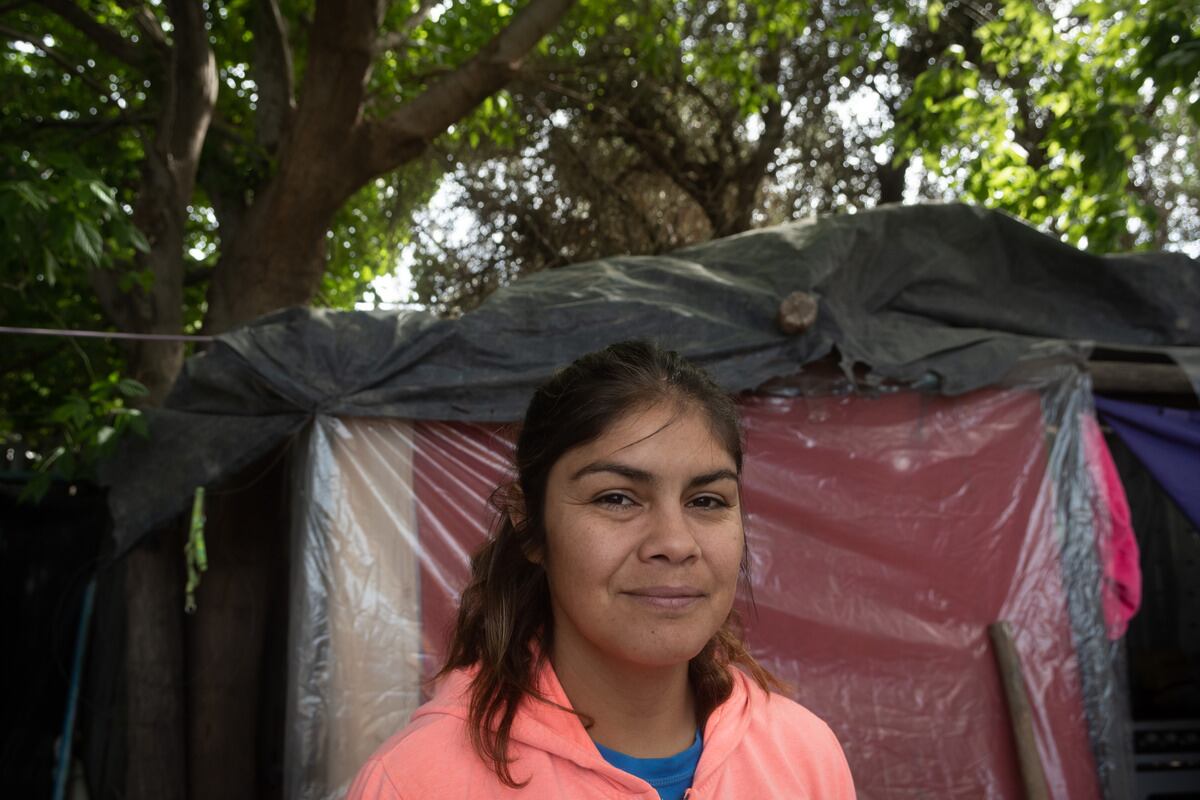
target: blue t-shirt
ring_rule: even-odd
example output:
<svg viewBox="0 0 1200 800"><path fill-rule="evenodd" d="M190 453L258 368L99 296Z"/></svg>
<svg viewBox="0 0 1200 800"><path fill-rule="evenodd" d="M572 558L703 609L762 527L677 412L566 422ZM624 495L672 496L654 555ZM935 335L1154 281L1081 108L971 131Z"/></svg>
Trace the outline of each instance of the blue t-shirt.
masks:
<svg viewBox="0 0 1200 800"><path fill-rule="evenodd" d="M596 747L605 760L620 769L644 780L653 786L659 793L661 800L682 800L687 790L691 785L702 748L700 732L698 730L693 744L687 749L673 756L662 758L637 758L607 748L597 743Z"/></svg>

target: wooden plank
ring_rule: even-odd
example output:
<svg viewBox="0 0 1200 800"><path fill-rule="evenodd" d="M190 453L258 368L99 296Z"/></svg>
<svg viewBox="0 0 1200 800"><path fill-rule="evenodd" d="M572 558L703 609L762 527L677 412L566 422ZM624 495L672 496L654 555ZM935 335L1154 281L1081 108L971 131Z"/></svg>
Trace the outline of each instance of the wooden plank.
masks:
<svg viewBox="0 0 1200 800"><path fill-rule="evenodd" d="M1032 712L1018 655L1008 621L998 621L988 627L1008 706L1010 721L1015 741L1025 800L1049 800L1048 786L1042 762L1036 744Z"/></svg>
<svg viewBox="0 0 1200 800"><path fill-rule="evenodd" d="M1180 367L1174 364L1153 363L1092 361L1088 363L1088 370L1092 377L1093 387L1099 393L1173 394L1192 395L1195 391L1186 374Z"/></svg>

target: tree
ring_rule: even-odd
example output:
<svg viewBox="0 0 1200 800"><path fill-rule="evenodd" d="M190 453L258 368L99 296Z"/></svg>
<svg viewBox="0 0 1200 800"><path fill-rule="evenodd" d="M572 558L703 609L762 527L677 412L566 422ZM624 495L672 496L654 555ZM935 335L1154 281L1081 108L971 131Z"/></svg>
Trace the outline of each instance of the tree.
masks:
<svg viewBox="0 0 1200 800"><path fill-rule="evenodd" d="M635 4L608 24L595 24L585 40L557 46L522 70L511 90L516 107L537 123L520 146L446 154L458 162L452 176L457 206L479 218L466 242L438 233L438 220L427 214L414 253L415 290L420 301L451 313L468 309L494 288L520 274L617 253L655 253L800 215L849 210L901 199L907 167L876 156L896 112L929 57L975 29L969 18L935 31L924 11L915 14L908 6L829 2L798 4L762 0L734 4L658 1ZM867 93L882 120L856 118L847 113ZM890 14L888 27L876 22L884 11Z"/></svg>
<svg viewBox="0 0 1200 800"><path fill-rule="evenodd" d="M528 0L518 8L499 0L472 2L318 0L314 3L238 0L138 2L46 0L6 4L0 12L5 115L0 134L13 158L0 182L17 201L54 219L83 221L63 230L57 222L27 240L21 260L5 260L5 282L71 313L62 323L148 334L218 333L280 307L308 303L324 289L344 294L361 287L412 204L427 196L435 175L422 160L431 142L459 125L465 130L493 124L479 106L508 82L524 58L567 12L572 0ZM175 548L135 550L124 562L128 623L130 767L127 796L178 796L183 786L180 631L175 595ZM177 340L133 341L119 353L105 347L101 374L107 381L112 361L124 361L124 373L148 390L141 403L161 403L180 367L186 348ZM53 404L55 391L89 391L88 381L57 383L28 369L27 401ZM339 258L338 245L374 263ZM348 209L354 196L374 202ZM6 428L36 428L25 420ZM96 196L85 209L76 198Z"/></svg>
<svg viewBox="0 0 1200 800"><path fill-rule="evenodd" d="M897 138L899 159L919 154L928 172L942 176L954 190L978 202L1003 209L1056 232L1072 243L1100 251L1169 244L1171 224L1195 226L1194 220L1171 220L1180 199L1177 188L1197 182L1196 160L1187 158L1200 130L1200 18L1189 3L1167 0L1140 2L1084 2L1051 7L1028 0L1005 2L980 26L967 46L947 48L920 77L901 111Z"/></svg>
<svg viewBox="0 0 1200 800"><path fill-rule="evenodd" d="M438 235L438 220L427 218L416 254L417 294L422 300L448 312L468 309L498 284L525 273L610 254L663 252L697 241L747 230L756 220L762 190L786 140L820 140L829 129L828 108L840 48L819 48L825 24L822 9L769 0L747 3L698 3L653 0L626 6L614 19L597 18L570 39L551 38L545 54L522 70L510 91L514 106L529 126L528 136L514 145L450 152L459 207L471 210L480 222L471 241L456 243Z"/></svg>
<svg viewBox="0 0 1200 800"><path fill-rule="evenodd" d="M278 307L310 302L319 289L326 265L326 238L340 210L358 191L423 155L429 142L467 115L508 81L521 59L568 9L569 0L533 0L516 13L504 2L451 4L433 21L434 2L385 4L368 0L326 0L316 3L310 25L296 15L290 23L275 0L203 5L171 0L160 6L103 4L88 10L69 0L48 0L38 8L21 5L4 15L9 39L33 49L23 60L37 58L39 78L56 71L65 85L83 81L111 111L102 114L63 103L58 117L95 136L97 127L132 125L137 141L125 143L132 151L112 179L132 208L132 220L149 245L121 261L90 269L89 278L107 317L121 330L172 334L183 330L188 216L199 183L215 219L219 250L207 282L203 330L217 333ZM177 343L144 343L129 353L130 372L160 400L178 369L184 348ZM96 85L95 73L107 73L107 85ZM36 114L33 128L54 118ZM78 90L74 91L65 103L79 103ZM30 134L19 122L13 134ZM214 44L225 49L219 64Z"/></svg>
<svg viewBox="0 0 1200 800"><path fill-rule="evenodd" d="M613 254L663 252L703 239L814 213L845 212L903 199L968 200L1010 211L1080 246L1103 250L1185 244L1200 225L1195 125L1186 111L1196 103L1195 21L1177 1L1066 4L1053 9L1027 2L937 2L691 3L641 2L571 46L555 45L521 72L509 92L528 121L531 135L516 146L446 152L452 168L442 190L457 212L427 211L413 250L414 298L433 308L454 314L477 305L494 287L533 271Z"/></svg>

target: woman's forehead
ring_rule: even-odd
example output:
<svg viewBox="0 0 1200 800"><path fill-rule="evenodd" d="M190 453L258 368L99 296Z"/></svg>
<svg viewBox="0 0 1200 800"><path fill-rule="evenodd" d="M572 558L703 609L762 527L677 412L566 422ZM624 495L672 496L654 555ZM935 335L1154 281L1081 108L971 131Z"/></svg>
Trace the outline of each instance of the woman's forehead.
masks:
<svg viewBox="0 0 1200 800"><path fill-rule="evenodd" d="M571 476L592 462L619 464L636 467L651 473L701 473L735 468L733 456L713 431L711 423L704 411L688 404L676 403L660 403L632 410L618 418L600 437L566 452L556 467Z"/></svg>

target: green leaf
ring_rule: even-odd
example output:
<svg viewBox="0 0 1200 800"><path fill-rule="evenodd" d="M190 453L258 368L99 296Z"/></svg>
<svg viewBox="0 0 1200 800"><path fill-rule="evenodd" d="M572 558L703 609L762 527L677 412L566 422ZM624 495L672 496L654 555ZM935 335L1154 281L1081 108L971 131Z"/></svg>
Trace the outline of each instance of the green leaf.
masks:
<svg viewBox="0 0 1200 800"><path fill-rule="evenodd" d="M1076 6L1071 12L1072 16L1081 17L1085 17L1092 22L1098 22L1111 14L1111 9L1101 2L1083 2Z"/></svg>
<svg viewBox="0 0 1200 800"><path fill-rule="evenodd" d="M1044 99L1047 103L1047 107L1054 115L1059 117L1067 115L1071 107L1071 98L1065 91L1048 96Z"/></svg>
<svg viewBox="0 0 1200 800"><path fill-rule="evenodd" d="M940 24L940 17L944 9L944 3L940 0L930 0L927 7L927 23L930 31L936 33Z"/></svg>
<svg viewBox="0 0 1200 800"><path fill-rule="evenodd" d="M26 181L17 181L9 184L8 188L18 195L24 202L35 210L40 212L49 210L50 205L46 195L38 190L30 183Z"/></svg>
<svg viewBox="0 0 1200 800"><path fill-rule="evenodd" d="M135 379L129 378L124 378L119 381L116 386L118 392L123 396L132 398L146 396L149 392L146 386Z"/></svg>
<svg viewBox="0 0 1200 800"><path fill-rule="evenodd" d="M115 209L116 205L115 200L115 192L104 184L96 180L92 180L87 183L89 190L107 207Z"/></svg>
<svg viewBox="0 0 1200 800"><path fill-rule="evenodd" d="M130 225L127 232L128 238L133 247L140 252L145 253L149 253L151 249L150 243L141 230L134 226Z"/></svg>
<svg viewBox="0 0 1200 800"><path fill-rule="evenodd" d="M76 395L72 395L50 412L50 419L76 429L83 428L91 414L91 408L86 399Z"/></svg>
<svg viewBox="0 0 1200 800"><path fill-rule="evenodd" d="M96 431L95 441L96 445L102 447L108 443L112 438L116 431L115 427L109 426L102 426Z"/></svg>
<svg viewBox="0 0 1200 800"><path fill-rule="evenodd" d="M44 251L44 268L47 283L53 287L56 283L60 268L57 259L47 247Z"/></svg>
<svg viewBox="0 0 1200 800"><path fill-rule="evenodd" d="M93 266L99 265L102 255L102 238L98 230L89 223L81 219L76 219L74 225L74 235L73 240L76 247Z"/></svg>

